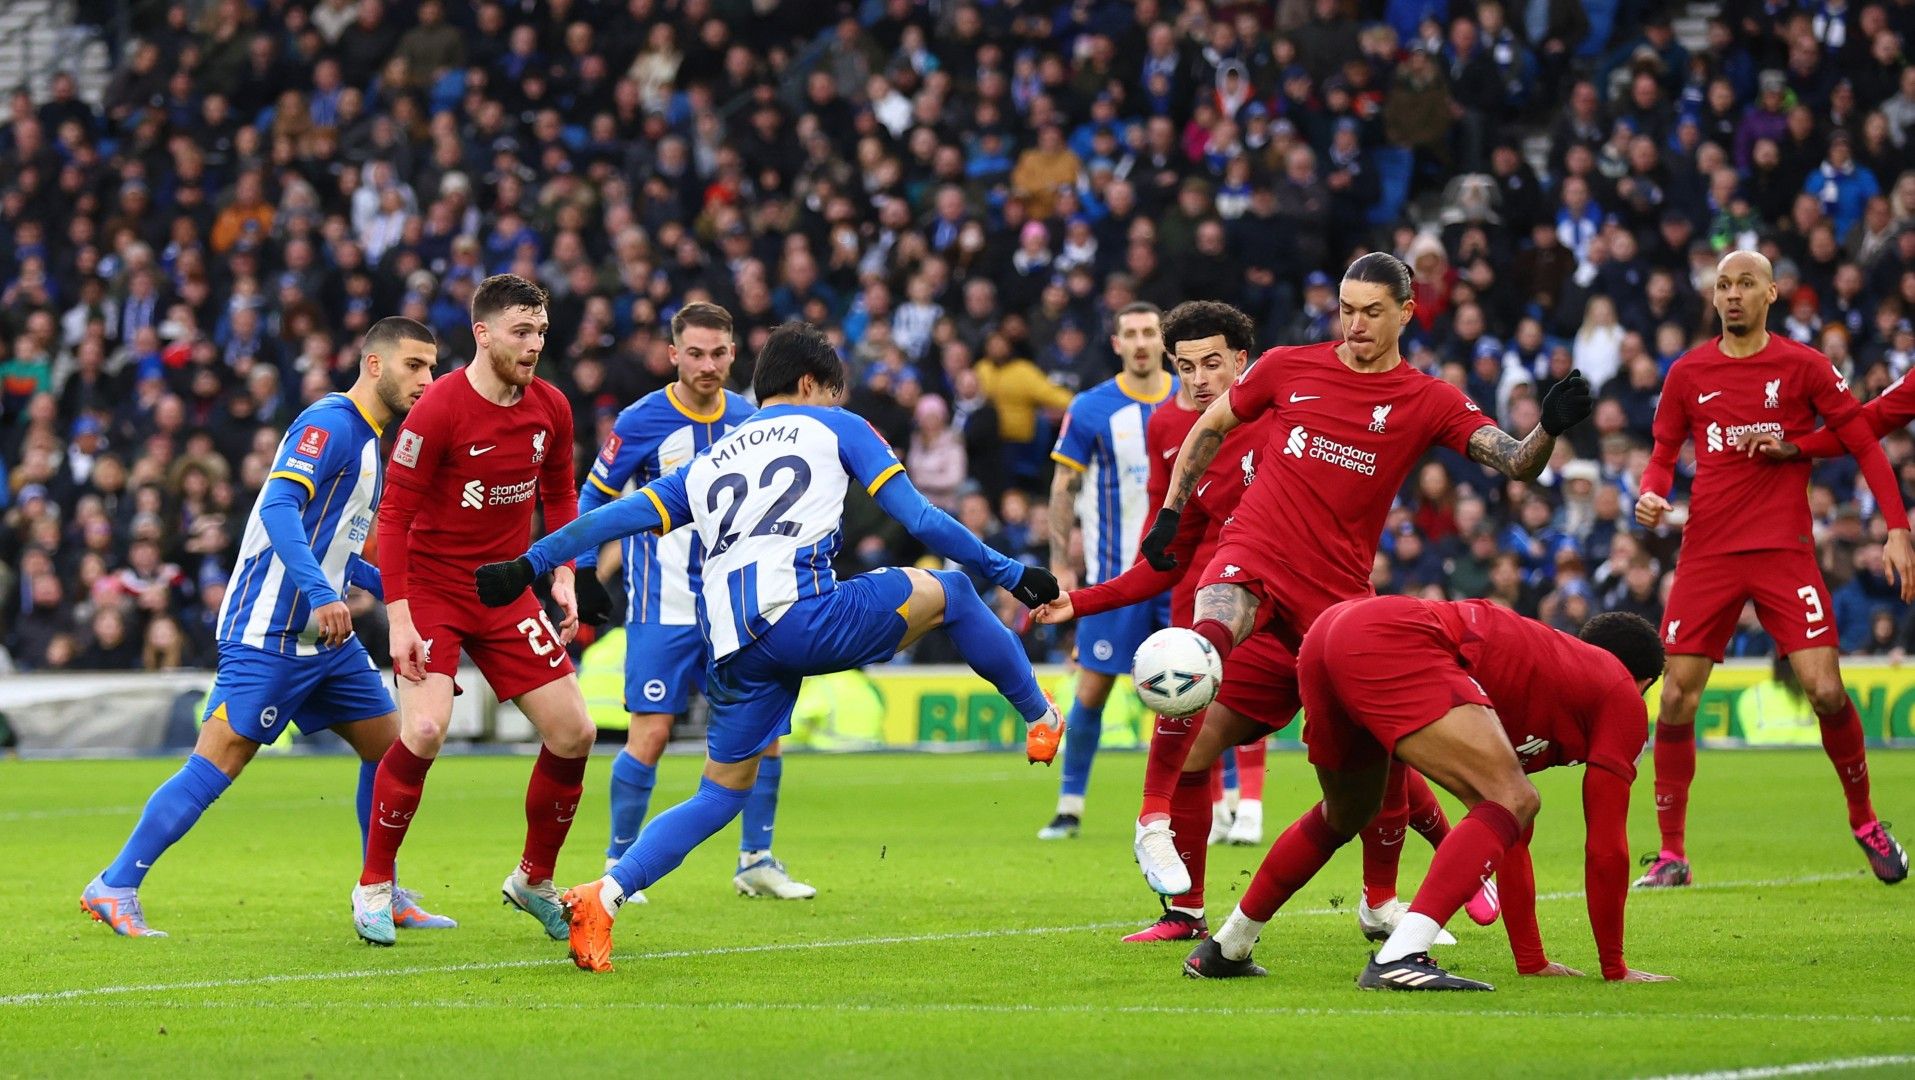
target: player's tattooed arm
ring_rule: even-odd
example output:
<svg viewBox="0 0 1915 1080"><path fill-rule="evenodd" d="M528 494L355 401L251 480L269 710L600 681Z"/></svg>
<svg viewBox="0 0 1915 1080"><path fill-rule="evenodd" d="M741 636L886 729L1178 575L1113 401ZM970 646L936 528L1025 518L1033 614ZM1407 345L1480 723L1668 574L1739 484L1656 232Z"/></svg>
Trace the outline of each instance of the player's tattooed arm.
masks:
<svg viewBox="0 0 1915 1080"><path fill-rule="evenodd" d="M1473 461L1493 469L1512 479L1526 481L1535 479L1541 472L1551 456L1555 439L1539 424L1521 442L1497 427L1487 426L1478 429L1468 441L1469 456Z"/></svg>
<svg viewBox="0 0 1915 1080"><path fill-rule="evenodd" d="M1178 458L1178 471L1172 490L1172 501L1169 508L1181 510L1192 494L1197 483L1214 459L1220 448L1223 440L1223 433L1207 427L1199 427L1192 433L1194 437Z"/></svg>
<svg viewBox="0 0 1915 1080"><path fill-rule="evenodd" d="M1220 583L1214 583L1199 590L1195 599L1193 624L1207 620L1215 620L1230 628L1235 639L1240 642L1248 636L1253 627L1258 605L1258 599L1247 590L1235 585Z"/></svg>
<svg viewBox="0 0 1915 1080"><path fill-rule="evenodd" d="M1076 501L1082 490L1085 475L1083 471L1059 462L1054 473L1049 504L1049 543L1051 570L1061 583L1067 580L1074 583L1078 578L1075 562L1070 553L1072 535L1076 527Z"/></svg>

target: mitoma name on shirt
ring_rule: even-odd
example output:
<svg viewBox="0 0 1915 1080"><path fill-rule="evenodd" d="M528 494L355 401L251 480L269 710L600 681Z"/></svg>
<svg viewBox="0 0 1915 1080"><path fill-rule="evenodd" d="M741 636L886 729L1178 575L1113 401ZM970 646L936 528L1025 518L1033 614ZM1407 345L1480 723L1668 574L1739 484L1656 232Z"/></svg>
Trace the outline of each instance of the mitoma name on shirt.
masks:
<svg viewBox="0 0 1915 1080"><path fill-rule="evenodd" d="M468 481L462 491L460 506L475 509L491 506L513 505L532 499L538 483L537 478L514 484L486 486L483 481L476 479Z"/></svg>
<svg viewBox="0 0 1915 1080"><path fill-rule="evenodd" d="M713 459L715 464L722 464L741 451L769 443L799 443L799 434L796 427L773 423L760 425L749 425L730 437L722 449L714 452Z"/></svg>
<svg viewBox="0 0 1915 1080"><path fill-rule="evenodd" d="M1301 424L1292 428L1287 438L1283 454L1287 456L1316 459L1367 476L1375 476L1377 465L1377 454L1319 435L1312 435Z"/></svg>
<svg viewBox="0 0 1915 1080"><path fill-rule="evenodd" d="M1722 452L1731 447L1741 443L1750 436L1762 434L1772 434L1779 438L1783 438L1783 426L1772 420L1758 423L1735 425L1725 428L1712 421L1705 430L1705 444L1708 452Z"/></svg>

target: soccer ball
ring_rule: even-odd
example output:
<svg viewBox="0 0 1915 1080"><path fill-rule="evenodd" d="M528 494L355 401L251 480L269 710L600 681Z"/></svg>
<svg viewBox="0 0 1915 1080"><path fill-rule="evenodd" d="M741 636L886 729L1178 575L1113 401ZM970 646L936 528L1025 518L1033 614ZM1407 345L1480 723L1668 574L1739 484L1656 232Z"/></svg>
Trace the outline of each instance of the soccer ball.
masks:
<svg viewBox="0 0 1915 1080"><path fill-rule="evenodd" d="M1221 660L1211 643L1188 628L1166 628L1153 633L1139 647L1134 657L1132 675L1137 692L1146 706L1156 713L1170 717L1185 717L1201 712L1215 697L1221 681Z"/></svg>

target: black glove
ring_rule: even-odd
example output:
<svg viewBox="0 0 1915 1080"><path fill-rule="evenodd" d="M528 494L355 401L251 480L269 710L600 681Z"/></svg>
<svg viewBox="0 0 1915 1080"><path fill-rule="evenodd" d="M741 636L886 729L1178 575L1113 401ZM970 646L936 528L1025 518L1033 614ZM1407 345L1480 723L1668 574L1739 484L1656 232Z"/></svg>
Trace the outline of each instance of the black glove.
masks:
<svg viewBox="0 0 1915 1080"><path fill-rule="evenodd" d="M1589 385L1578 370L1573 370L1565 378L1552 386L1541 402L1541 426L1552 437L1558 436L1588 417L1593 410L1593 401Z"/></svg>
<svg viewBox="0 0 1915 1080"><path fill-rule="evenodd" d="M1061 590L1056 579L1047 569L1028 565L1024 570L1017 585L1009 591L1016 599L1030 609L1036 609L1058 598Z"/></svg>
<svg viewBox="0 0 1915 1080"><path fill-rule="evenodd" d="M511 562L491 563L480 566L475 573L478 597L483 604L490 607L502 607L514 602L533 582L536 576L528 558L523 556Z"/></svg>
<svg viewBox="0 0 1915 1080"><path fill-rule="evenodd" d="M609 622L613 614L613 602L594 568L578 567L575 573L575 591L579 621L586 625L598 626Z"/></svg>
<svg viewBox="0 0 1915 1080"><path fill-rule="evenodd" d="M1179 528L1180 511L1160 507L1148 533L1140 543L1140 552L1153 568L1160 571L1169 571L1177 566L1176 559L1167 551Z"/></svg>

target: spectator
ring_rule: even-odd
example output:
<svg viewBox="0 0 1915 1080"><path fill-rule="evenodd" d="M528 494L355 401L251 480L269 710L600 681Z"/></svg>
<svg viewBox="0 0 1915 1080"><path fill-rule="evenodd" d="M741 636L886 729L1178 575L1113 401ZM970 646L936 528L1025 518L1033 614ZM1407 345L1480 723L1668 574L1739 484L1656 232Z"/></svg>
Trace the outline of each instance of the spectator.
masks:
<svg viewBox="0 0 1915 1080"><path fill-rule="evenodd" d="M966 483L969 472L965 443L962 435L950 426L948 407L942 398L933 395L920 398L915 411L915 424L906 458L908 476L929 501L948 512L956 511L960 491Z"/></svg>

